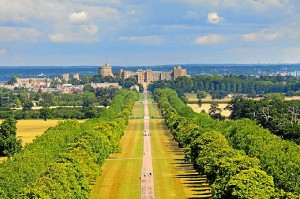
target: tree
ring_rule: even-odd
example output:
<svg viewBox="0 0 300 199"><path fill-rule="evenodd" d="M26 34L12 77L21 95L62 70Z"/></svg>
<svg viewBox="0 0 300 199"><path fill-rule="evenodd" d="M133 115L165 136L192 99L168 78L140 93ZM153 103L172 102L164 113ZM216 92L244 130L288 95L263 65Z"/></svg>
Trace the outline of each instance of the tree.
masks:
<svg viewBox="0 0 300 199"><path fill-rule="evenodd" d="M84 95L83 99L83 103L82 106L85 107L89 108L93 107L93 106L96 101L96 97L94 93L92 92L86 92Z"/></svg>
<svg viewBox="0 0 300 199"><path fill-rule="evenodd" d="M17 108L18 106L18 108L21 107L21 100L20 102L19 98L15 98L14 102Z"/></svg>
<svg viewBox="0 0 300 199"><path fill-rule="evenodd" d="M202 102L201 99L198 99L197 104L200 108L202 106Z"/></svg>
<svg viewBox="0 0 300 199"><path fill-rule="evenodd" d="M44 121L45 121L52 116L52 110L50 108L44 107L40 110L40 117L44 119Z"/></svg>
<svg viewBox="0 0 300 199"><path fill-rule="evenodd" d="M268 199L273 197L275 194L274 184L273 179L272 177L267 175L264 171L257 169L252 168L252 169L241 171L240 173L233 177L229 180L227 189L230 194L231 194L230 198L264 198Z"/></svg>
<svg viewBox="0 0 300 199"><path fill-rule="evenodd" d="M4 120L0 127L0 155L2 156L6 156L10 157L15 153L20 151L21 149L21 142L16 139L16 120L12 118L7 118L9 119Z"/></svg>
<svg viewBox="0 0 300 199"><path fill-rule="evenodd" d="M285 97L284 94L280 93L268 93L270 94L266 94L264 97L265 100L272 101L283 101Z"/></svg>
<svg viewBox="0 0 300 199"><path fill-rule="evenodd" d="M23 105L23 109L24 111L29 110L31 110L32 106L33 108L33 104L30 100L26 100Z"/></svg>
<svg viewBox="0 0 300 199"><path fill-rule="evenodd" d="M197 94L197 98L199 99L203 99L207 97L209 95L204 91L198 91Z"/></svg>
<svg viewBox="0 0 300 199"><path fill-rule="evenodd" d="M221 112L222 110L217 106L219 106L217 102L214 101L214 103L213 101L209 110L209 114L212 118L220 120L221 120L225 119L221 116Z"/></svg>

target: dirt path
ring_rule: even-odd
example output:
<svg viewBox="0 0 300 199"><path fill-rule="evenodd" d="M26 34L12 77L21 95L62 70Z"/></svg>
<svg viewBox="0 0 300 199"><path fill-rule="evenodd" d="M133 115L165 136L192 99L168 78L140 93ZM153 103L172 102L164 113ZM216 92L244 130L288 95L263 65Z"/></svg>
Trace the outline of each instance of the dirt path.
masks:
<svg viewBox="0 0 300 199"><path fill-rule="evenodd" d="M151 141L150 136L151 138L151 133L149 130L149 113L147 95L147 91L146 86L144 86L145 90L144 95L144 133L143 131L144 137L144 148L143 161L141 173L141 198L144 199L150 199L155 198L154 195L154 188L153 177L154 179L152 162L151 145Z"/></svg>

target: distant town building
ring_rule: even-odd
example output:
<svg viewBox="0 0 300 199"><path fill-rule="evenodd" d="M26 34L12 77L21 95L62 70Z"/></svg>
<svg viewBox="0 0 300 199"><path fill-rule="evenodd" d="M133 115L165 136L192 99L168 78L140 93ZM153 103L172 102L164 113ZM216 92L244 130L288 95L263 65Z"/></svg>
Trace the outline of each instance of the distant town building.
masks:
<svg viewBox="0 0 300 199"><path fill-rule="evenodd" d="M77 73L73 74L73 79L80 80L79 75L80 74Z"/></svg>
<svg viewBox="0 0 300 199"><path fill-rule="evenodd" d="M91 82L91 87L95 89L96 88L115 88L120 89L123 87L118 84L120 83L95 83Z"/></svg>
<svg viewBox="0 0 300 199"><path fill-rule="evenodd" d="M112 67L108 64L107 63L103 66L100 66L98 69L98 74L101 76L109 76L114 77L113 73L112 72Z"/></svg>
<svg viewBox="0 0 300 199"><path fill-rule="evenodd" d="M19 87L31 88L33 87L40 88L45 87L43 88L49 87L52 81L51 79L47 78L16 78L16 85L14 86Z"/></svg>
<svg viewBox="0 0 300 199"><path fill-rule="evenodd" d="M138 68L137 72L123 70L122 68L120 71L120 77L121 79L125 79L130 77L135 78L138 80L138 83L150 82L162 80L174 80L178 77L183 76L187 76L187 72L186 69L182 69L181 66L175 66L173 69L173 70L165 72L163 71L153 71L150 69L145 70L139 69Z"/></svg>
<svg viewBox="0 0 300 199"><path fill-rule="evenodd" d="M68 73L62 75L62 80L65 80L67 82L70 80L69 75Z"/></svg>

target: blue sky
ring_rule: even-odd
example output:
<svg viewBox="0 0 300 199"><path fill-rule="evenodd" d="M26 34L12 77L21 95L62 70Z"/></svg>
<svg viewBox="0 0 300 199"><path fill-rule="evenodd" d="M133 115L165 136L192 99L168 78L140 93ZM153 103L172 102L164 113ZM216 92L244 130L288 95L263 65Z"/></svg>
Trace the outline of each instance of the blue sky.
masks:
<svg viewBox="0 0 300 199"><path fill-rule="evenodd" d="M139 0L22 0L0 0L0 65L102 65L107 62L113 65L142 65L214 63L300 63L300 6L298 0L151 0L145 1Z"/></svg>

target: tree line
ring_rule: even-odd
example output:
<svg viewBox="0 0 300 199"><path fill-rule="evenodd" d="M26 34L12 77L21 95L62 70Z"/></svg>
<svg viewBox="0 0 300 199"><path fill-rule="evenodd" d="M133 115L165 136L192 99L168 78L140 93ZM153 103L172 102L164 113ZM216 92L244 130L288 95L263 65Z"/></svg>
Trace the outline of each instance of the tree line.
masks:
<svg viewBox="0 0 300 199"><path fill-rule="evenodd" d="M240 98L235 98L230 102L229 107L232 112L231 113L230 118L233 119L249 118L249 119L254 120L259 124L268 129L274 134L280 137L294 142L300 145L300 101L285 101L277 99L273 100L268 100L268 97L264 100L257 101Z"/></svg>
<svg viewBox="0 0 300 199"><path fill-rule="evenodd" d="M283 140L248 119L244 119L232 121L218 121L213 119L206 113L196 113L189 107L185 105L174 90L166 89L158 89L153 93L168 127L176 140L179 142L179 146L184 148L186 160L192 162L197 171L202 172L207 175L210 184L212 188L213 198L298 198L300 193L300 175L299 171L300 159L299 154L300 148L294 143Z"/></svg>
<svg viewBox="0 0 300 199"><path fill-rule="evenodd" d="M175 90L180 97L185 95L183 94L187 92L192 92L197 93L197 91L204 91L210 94L213 98L218 99L224 98L226 96L230 93L241 93L246 94L250 97L255 97L257 96L275 92L278 93L285 93L287 96L300 95L300 79L295 77L285 76L287 77L277 76L263 76L259 77L249 76L233 76L195 76L191 78L187 77L179 77L173 81L160 81L154 82L149 86L149 90L152 92L157 88L171 88Z"/></svg>
<svg viewBox="0 0 300 199"><path fill-rule="evenodd" d="M110 107L104 111L101 117L87 120L84 124L79 124L77 121L69 120L61 122L56 126L47 130L42 136L36 138L34 142L28 145L21 151L0 165L0 194L2 198L75 198L87 198L89 194L90 190L89 186L101 172L101 166L104 160L111 153L119 151L119 141L127 124L134 103L138 98L138 94L134 91L122 90L118 90L115 95Z"/></svg>

